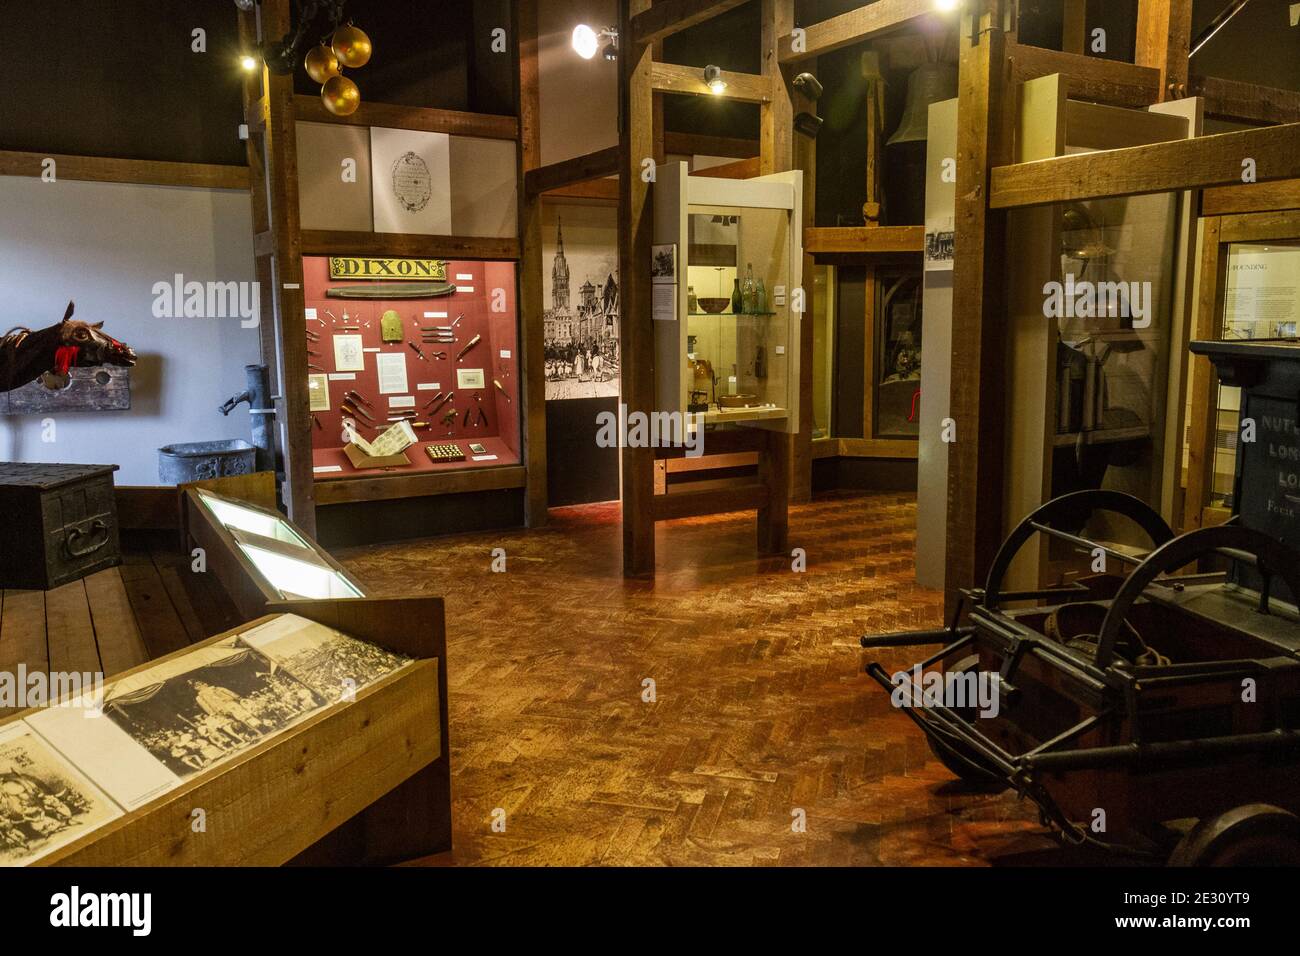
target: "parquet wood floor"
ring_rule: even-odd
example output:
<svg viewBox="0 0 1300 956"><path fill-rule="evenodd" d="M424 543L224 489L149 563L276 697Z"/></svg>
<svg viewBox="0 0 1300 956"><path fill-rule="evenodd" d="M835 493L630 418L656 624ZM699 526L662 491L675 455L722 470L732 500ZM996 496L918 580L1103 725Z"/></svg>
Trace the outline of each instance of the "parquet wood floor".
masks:
<svg viewBox="0 0 1300 956"><path fill-rule="evenodd" d="M807 572L793 573L790 560L755 558L753 515L727 515L673 522L659 526L659 575L654 582L629 582L620 577L618 512L615 505L556 510L547 529L460 536L340 552L339 556L373 594L430 593L446 596L448 616L448 670L456 864L521 865L972 865L1042 858L1053 853L1030 808L1010 796L965 793L930 755L923 737L864 673L861 634L940 625L941 594L915 586L912 569L916 504L912 496L840 494L793 508L790 545L807 551ZM906 650L884 654L884 663L901 667L922 655ZM506 549L507 572L491 572L493 548ZM505 833L491 829L496 809L505 810ZM806 815L806 833L793 829L796 810ZM646 679L654 681L654 702L644 701Z"/></svg>

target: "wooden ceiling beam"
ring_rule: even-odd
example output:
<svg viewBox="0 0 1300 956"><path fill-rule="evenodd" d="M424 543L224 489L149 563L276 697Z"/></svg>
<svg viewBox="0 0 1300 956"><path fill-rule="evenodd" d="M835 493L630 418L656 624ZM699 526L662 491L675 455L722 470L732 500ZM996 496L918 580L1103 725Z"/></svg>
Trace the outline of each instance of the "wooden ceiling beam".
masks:
<svg viewBox="0 0 1300 956"><path fill-rule="evenodd" d="M659 42L672 35L714 18L744 4L748 0L660 0L647 10L634 16L631 21L631 43L636 44L651 44Z"/></svg>
<svg viewBox="0 0 1300 956"><path fill-rule="evenodd" d="M363 101L354 113L348 116L338 116L329 112L318 96L295 95L293 99L295 118L302 121L412 130L491 139L515 140L519 138L519 120L513 116L407 106Z"/></svg>
<svg viewBox="0 0 1300 956"><path fill-rule="evenodd" d="M539 194L616 174L619 170L619 147L610 147L605 149L527 171L524 178L526 192L530 194Z"/></svg>
<svg viewBox="0 0 1300 956"><path fill-rule="evenodd" d="M703 155L737 159L746 159L759 156L760 144L755 140L699 134L667 131L664 135L664 147L668 154L691 156Z"/></svg>
<svg viewBox="0 0 1300 956"><path fill-rule="evenodd" d="M1191 95L1204 97L1206 101L1205 113L1216 118L1267 125L1300 122L1300 92L1247 83L1215 77L1195 77L1190 82Z"/></svg>
<svg viewBox="0 0 1300 956"><path fill-rule="evenodd" d="M1127 148L1059 157L992 169L989 205L995 209L1044 205L1053 203L1204 188L1241 184L1246 160L1253 160L1255 181L1262 182L1300 177L1300 123Z"/></svg>
<svg viewBox="0 0 1300 956"><path fill-rule="evenodd" d="M1068 95L1072 98L1131 108L1144 108L1160 101L1160 71L1154 68L1079 54L1068 53L1008 42L1012 82L1016 84L1059 73L1066 78Z"/></svg>
<svg viewBox="0 0 1300 956"><path fill-rule="evenodd" d="M651 87L654 92L703 96L715 96L720 99L754 103L771 102L772 88L770 79L759 75L722 71L719 78L728 85L721 92L715 93L705 84L703 70L699 68L656 62L651 65L650 76Z"/></svg>
<svg viewBox="0 0 1300 956"><path fill-rule="evenodd" d="M779 61L784 65L814 58L911 24L924 19L943 22L935 13L934 0L878 0L848 12L808 26L779 38ZM796 42L801 34L802 42Z"/></svg>

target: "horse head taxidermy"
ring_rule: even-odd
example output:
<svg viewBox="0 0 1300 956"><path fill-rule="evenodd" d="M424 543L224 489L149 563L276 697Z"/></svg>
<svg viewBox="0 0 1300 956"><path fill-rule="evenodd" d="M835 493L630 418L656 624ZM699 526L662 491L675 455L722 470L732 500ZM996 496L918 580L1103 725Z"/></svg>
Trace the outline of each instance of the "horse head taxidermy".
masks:
<svg viewBox="0 0 1300 956"><path fill-rule="evenodd" d="M133 367L138 357L132 348L102 332L103 322L92 324L72 319L75 304L70 302L63 318L59 324L34 332L26 328L14 328L0 340L3 375L0 390L9 391L40 379L47 388L58 389L68 386L72 368L90 368L106 366Z"/></svg>

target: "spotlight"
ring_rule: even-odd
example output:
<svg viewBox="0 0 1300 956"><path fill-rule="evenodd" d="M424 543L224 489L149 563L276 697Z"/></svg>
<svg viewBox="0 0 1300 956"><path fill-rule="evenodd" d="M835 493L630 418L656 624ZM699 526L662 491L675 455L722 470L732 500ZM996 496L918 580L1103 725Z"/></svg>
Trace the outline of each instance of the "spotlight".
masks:
<svg viewBox="0 0 1300 956"><path fill-rule="evenodd" d="M805 112L801 112L794 118L794 126L797 131L810 138L816 139L823 124L823 120L815 115Z"/></svg>
<svg viewBox="0 0 1300 956"><path fill-rule="evenodd" d="M257 4L258 0L234 0L235 6L242 12L250 12L254 10Z"/></svg>
<svg viewBox="0 0 1300 956"><path fill-rule="evenodd" d="M938 11L943 12L951 12L956 10L960 5L960 0L935 0L935 6Z"/></svg>
<svg viewBox="0 0 1300 956"><path fill-rule="evenodd" d="M617 60L617 44L618 34L616 28L610 27L597 31L585 24L579 24L573 31L571 43L574 51L583 59L592 60L598 52L602 52L606 60ZM602 41L608 41L602 51L601 46Z"/></svg>
<svg viewBox="0 0 1300 956"><path fill-rule="evenodd" d="M253 56L249 54L244 54L239 57L239 65L246 73L252 73L257 69L258 63L257 59Z"/></svg>
<svg viewBox="0 0 1300 956"><path fill-rule="evenodd" d="M793 85L805 98L815 101L819 99L823 92L823 86L813 74L804 71L794 78Z"/></svg>
<svg viewBox="0 0 1300 956"><path fill-rule="evenodd" d="M723 93L727 87L726 82L722 79L721 72L721 68L715 65L707 65L704 71L704 82L711 92L716 95Z"/></svg>
<svg viewBox="0 0 1300 956"><path fill-rule="evenodd" d="M598 35L591 27L585 24L580 24L575 28L572 38L572 45L575 52L584 59L590 60L596 55L599 45Z"/></svg>

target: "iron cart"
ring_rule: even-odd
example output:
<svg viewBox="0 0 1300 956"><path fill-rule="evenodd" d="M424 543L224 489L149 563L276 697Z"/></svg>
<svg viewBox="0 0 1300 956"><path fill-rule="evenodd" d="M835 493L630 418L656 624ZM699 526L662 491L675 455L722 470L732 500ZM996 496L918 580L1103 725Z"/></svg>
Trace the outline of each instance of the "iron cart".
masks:
<svg viewBox="0 0 1300 956"><path fill-rule="evenodd" d="M1295 605L1300 589L1300 344L1293 342L1193 342L1191 351L1211 357L1223 383L1242 388L1238 451L1231 520L1176 536L1161 517L1138 498L1108 490L1074 492L1045 504L1016 526L995 557L984 587L961 593L970 610L964 624L961 606L946 630L864 637L863 647L946 645L919 664L921 674L940 667L946 675L998 674L997 714L981 717L969 698L925 694L914 682L915 669L892 675L877 662L866 671L890 693L901 688L904 700L923 704L901 708L925 732L937 759L965 781L993 788L1013 788L1039 806L1043 823L1064 840L1185 865L1300 864L1300 620ZM1003 590L1008 568L1022 547L1039 533L1106 560L1106 571L1038 590ZM1152 543L1144 555L1087 537L1089 521L1102 513L1134 522ZM1199 573L1207 561L1227 570Z"/></svg>

